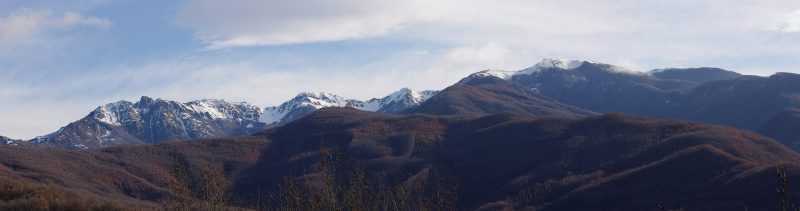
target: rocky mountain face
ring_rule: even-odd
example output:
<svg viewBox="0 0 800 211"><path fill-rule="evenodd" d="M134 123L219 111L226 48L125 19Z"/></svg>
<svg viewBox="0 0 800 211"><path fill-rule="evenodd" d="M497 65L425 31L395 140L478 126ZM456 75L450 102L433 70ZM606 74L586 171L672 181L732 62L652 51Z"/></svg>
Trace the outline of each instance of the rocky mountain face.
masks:
<svg viewBox="0 0 800 211"><path fill-rule="evenodd" d="M104 105L97 108L85 117L64 127L53 133L35 138L31 143L62 147L83 149L103 147L124 144L147 144L158 143L171 140L185 140L229 136L235 136L247 134L263 129L264 124L258 121L262 111L258 107L245 103L230 103L219 100L203 100L184 103L143 97L137 102L121 101Z"/></svg>
<svg viewBox="0 0 800 211"><path fill-rule="evenodd" d="M319 109L329 107L350 107L361 110L368 111L390 113L397 113L419 105L437 93L437 91L414 91L407 88L404 88L382 98L375 98L365 101L350 99L337 95L329 93L302 93L290 100L278 106L265 108L262 116L261 121L267 124L278 124L287 123L309 114Z"/></svg>

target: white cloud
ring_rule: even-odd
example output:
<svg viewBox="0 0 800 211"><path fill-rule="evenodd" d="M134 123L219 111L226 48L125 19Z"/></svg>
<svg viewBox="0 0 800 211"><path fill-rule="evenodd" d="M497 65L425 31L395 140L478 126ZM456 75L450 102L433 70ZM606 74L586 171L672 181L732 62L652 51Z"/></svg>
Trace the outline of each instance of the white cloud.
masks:
<svg viewBox="0 0 800 211"><path fill-rule="evenodd" d="M775 26L776 16L800 7L800 1L788 0L763 1L749 0L712 0L704 1L686 0L664 1L614 0L583 1L575 0L508 0L500 1L478 0L442 0L380 1L358 0L312 0L300 2L272 0L246 0L233 3L210 0L189 0L178 15L178 22L194 31L197 37L211 49L311 43L382 37L387 37L434 43L447 46L479 46L489 42L501 45L533 62L542 57L563 57L591 59L610 62L622 61L637 66L707 65L722 66L708 61L741 61L762 55L799 53L800 44L789 39L778 38L775 30L763 30ZM795 12L787 17L782 17L782 31L799 30L798 16Z"/></svg>
<svg viewBox="0 0 800 211"><path fill-rule="evenodd" d="M100 27L102 28L112 26L109 20L91 16L87 16L74 12L66 12L62 14L54 14L47 10L19 9L10 14L0 18L0 46L19 45L37 41L48 33L59 30L69 30L78 27Z"/></svg>
<svg viewBox="0 0 800 211"><path fill-rule="evenodd" d="M783 17L784 19L778 24L777 29L779 31L791 33L800 32L800 10L797 10L793 12L788 14Z"/></svg>
<svg viewBox="0 0 800 211"><path fill-rule="evenodd" d="M421 0L399 1L395 2L348 0L310 0L299 2L272 0L244 0L233 3L226 3L214 0L191 0L185 8L179 13L179 22L195 30L198 38L209 44L209 48L220 48L265 45L275 45L333 41L371 37L381 35L403 27L403 25L428 18Z"/></svg>

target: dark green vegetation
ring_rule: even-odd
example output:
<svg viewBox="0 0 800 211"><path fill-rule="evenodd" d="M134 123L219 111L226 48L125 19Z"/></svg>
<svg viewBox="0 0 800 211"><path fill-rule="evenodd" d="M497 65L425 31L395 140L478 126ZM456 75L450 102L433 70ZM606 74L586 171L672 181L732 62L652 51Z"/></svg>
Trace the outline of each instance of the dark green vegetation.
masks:
<svg viewBox="0 0 800 211"><path fill-rule="evenodd" d="M420 116L395 116L344 109L325 109L282 127L266 131L254 137L170 143L144 146L122 146L93 151L75 151L19 147L0 147L0 177L6 186L2 199L4 206L38 207L57 209L61 206L84 206L77 209L125 207L188 209L333 210L498 210L504 209L557 210L774 210L780 207L776 167L783 166L786 181L800 181L799 155L774 141L752 133L724 127L674 121L649 119L613 114L576 120L526 117L515 115L493 115L475 118ZM790 184L786 189L787 201L800 201L800 189Z"/></svg>

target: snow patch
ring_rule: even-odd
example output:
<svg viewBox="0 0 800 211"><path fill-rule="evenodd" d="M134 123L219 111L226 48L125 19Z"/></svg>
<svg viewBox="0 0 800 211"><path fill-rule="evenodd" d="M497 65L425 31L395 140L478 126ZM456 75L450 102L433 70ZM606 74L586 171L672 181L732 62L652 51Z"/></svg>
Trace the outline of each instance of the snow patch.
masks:
<svg viewBox="0 0 800 211"><path fill-rule="evenodd" d="M225 103L224 101L208 100L202 100L198 101L187 103L188 108L195 112L200 113L204 113L208 115L213 119L224 119L229 118L227 114L223 112L218 109Z"/></svg>
<svg viewBox="0 0 800 211"><path fill-rule="evenodd" d="M518 71L514 71L496 70L484 70L470 75L470 77L475 78L475 77L479 78L486 77L494 77L506 80L510 79L515 75L519 72Z"/></svg>

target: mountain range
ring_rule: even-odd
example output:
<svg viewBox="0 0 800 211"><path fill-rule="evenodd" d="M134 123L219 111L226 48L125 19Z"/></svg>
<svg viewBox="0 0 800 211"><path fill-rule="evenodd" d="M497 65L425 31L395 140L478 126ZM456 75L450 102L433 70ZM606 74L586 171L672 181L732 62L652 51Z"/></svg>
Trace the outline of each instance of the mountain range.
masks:
<svg viewBox="0 0 800 211"><path fill-rule="evenodd" d="M209 99L182 103L168 100L156 99L144 96L137 102L120 101L100 106L83 118L71 123L55 132L29 140L24 144L29 144L77 149L89 149L128 144L150 144L176 140L189 140L220 137L243 136L263 130L265 127L279 125L307 115L320 108L329 107L351 107L367 111L395 113L417 105L434 95L437 91L414 91L404 88L385 97L363 101L348 99L331 93L302 93L281 105L262 109L249 103L232 103L221 100ZM17 141L8 141L7 144L18 144L23 142Z"/></svg>
<svg viewBox="0 0 800 211"><path fill-rule="evenodd" d="M165 141L248 135L264 128L285 124L325 107L350 107L366 111L390 113L449 115L483 115L501 112L539 116L581 117L614 112L647 116L681 119L727 125L760 132L795 148L800 147L800 133L795 132L798 126L783 123L800 121L800 76L789 73L779 73L769 77L749 76L718 68L671 68L640 72L618 66L589 61L545 59L535 65L518 71L486 70L469 75L457 83L440 91L415 91L405 88L383 97L364 101L351 99L329 93L301 93L283 104L262 108L246 103L231 103L220 100L201 100L186 103L143 97L137 102L122 101L101 106L85 117L64 127L53 133L27 141L33 144L84 149L126 144L140 144L159 143Z"/></svg>
<svg viewBox="0 0 800 211"><path fill-rule="evenodd" d="M85 117L49 134L27 141L13 141L7 142L85 149L125 144L150 144L173 140L183 140L248 135L266 128L285 124L325 107L350 107L366 111L403 114L462 115L482 115L498 113L510 113L534 116L551 116L575 118L615 112L637 115L680 119L732 126L758 132L778 140L796 149L800 148L800 125L787 123L800 121L800 75L789 73L778 73L769 77L749 76L718 68L671 68L640 72L613 65L589 61L546 59L530 67L517 71L487 70L471 74L455 84L440 91L415 91L404 88L384 97L361 101L329 93L302 93L279 105L262 108L246 103L231 103L221 100L200 100L186 103L143 97L137 102L121 101L100 106Z"/></svg>
<svg viewBox="0 0 800 211"><path fill-rule="evenodd" d="M800 107L800 74L778 73L768 77L743 75L719 68L671 68L641 72L599 62L546 59L531 67L517 71L487 70L472 74L440 91L399 90L385 97L359 101L328 93L302 93L278 106L262 108L246 103L231 103L220 100L201 100L184 103L145 97L136 102L121 101L100 106L83 118L51 134L23 142L0 137L0 186L0 209L25 210L41 206L72 206L74 210L145 209L210 210L634 210L781 210L799 206L800 188L793 184L800 179Z"/></svg>

